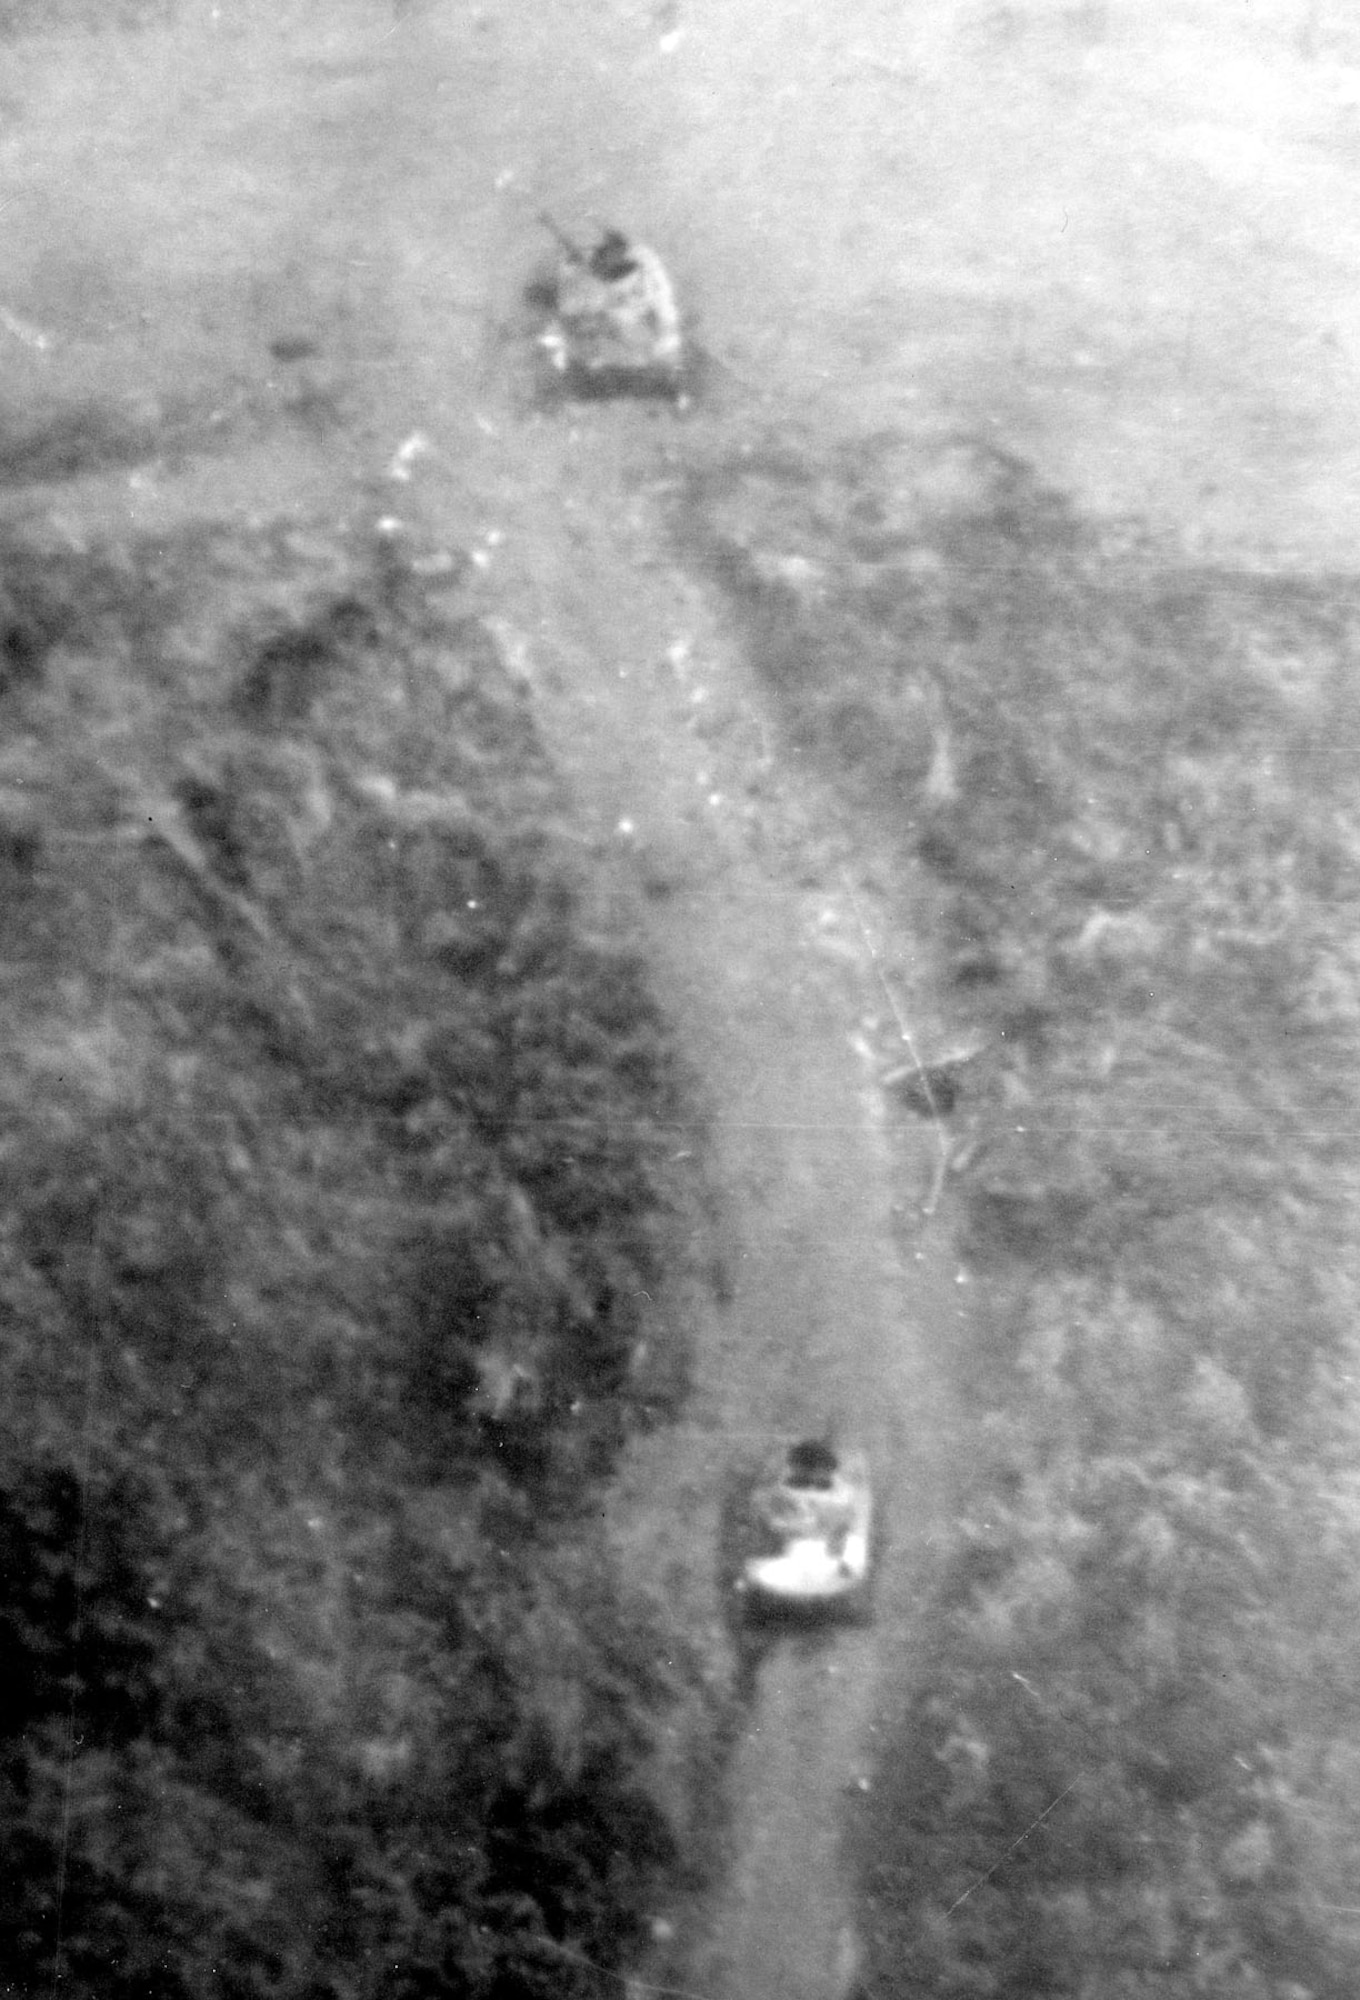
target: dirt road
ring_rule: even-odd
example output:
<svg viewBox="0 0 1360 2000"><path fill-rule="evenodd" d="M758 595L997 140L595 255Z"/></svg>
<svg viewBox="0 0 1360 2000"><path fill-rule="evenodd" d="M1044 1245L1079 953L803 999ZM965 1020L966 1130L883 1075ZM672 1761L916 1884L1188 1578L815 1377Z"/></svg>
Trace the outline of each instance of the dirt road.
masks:
<svg viewBox="0 0 1360 2000"><path fill-rule="evenodd" d="M948 1353L958 1294L943 1234L894 1230L891 1207L934 1163L897 1157L856 1039L867 1015L929 1013L931 983L908 938L883 936L868 858L849 852L826 802L778 758L737 650L665 537L666 484L689 453L727 449L792 417L832 442L886 427L921 442L960 429L1024 452L1092 507L1139 511L1225 553L1322 563L1351 548L1360 523L1360 441L1352 419L1360 341L1360 43L1336 5L1181 0L1152 17L1121 0L855 1L816 11L803 0L486 0L193 0L142 10L143 28L34 35L35 8L0 0L0 222L7 244L0 298L0 435L15 505L34 479L69 528L299 509L406 521L422 538L475 551L487 611L526 678L595 841L643 886L656 973L706 1094L730 1242L731 1302L701 1332L698 1393L685 1422L637 1451L614 1509L622 1558L723 1643L714 1557L724 1467L745 1442L830 1417L862 1435L882 1470L892 1534L876 1631L776 1649L763 1661L732 1771L733 1832L723 1887L686 1946L686 1984L715 2000L828 2000L849 1987L855 1946L839 1834L870 1747L876 1677L914 1644L913 1605L950 1507L952 1465L967 1448L951 1418ZM616 218L663 248L716 359L710 398L686 416L623 407L543 415L530 408L515 311L546 206L573 228Z"/></svg>

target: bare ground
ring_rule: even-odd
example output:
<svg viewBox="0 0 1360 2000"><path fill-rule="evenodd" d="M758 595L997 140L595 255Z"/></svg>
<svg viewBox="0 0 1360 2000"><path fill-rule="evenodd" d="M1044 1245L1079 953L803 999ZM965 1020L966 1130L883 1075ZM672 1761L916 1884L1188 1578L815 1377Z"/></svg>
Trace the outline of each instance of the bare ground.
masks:
<svg viewBox="0 0 1360 2000"><path fill-rule="evenodd" d="M33 34L34 10L0 0L3 72L0 444L11 506L43 506L66 531L294 511L402 523L421 547L473 550L489 615L528 683L604 870L643 899L657 980L701 1084L712 1165L725 1212L727 1304L702 1309L697 1393L682 1423L636 1447L614 1499L613 1532L632 1574L681 1603L735 1676L717 1558L721 1496L732 1459L773 1433L830 1420L865 1439L882 1473L890 1536L875 1629L773 1647L746 1688L718 1886L656 1970L712 2000L826 2000L853 1982L855 1939L842 1836L869 1758L878 1678L909 1670L919 1602L968 1448L953 1412L949 1340L961 1307L944 1211L928 1225L915 1211L937 1164L931 1131L889 1129L865 1049L901 1018L926 1037L951 1025L934 1016L926 934L890 933L883 870L849 845L827 800L776 748L736 646L667 539L668 486L690 453L732 450L790 418L827 442L891 427L947 493L954 460L936 444L963 431L1021 451L1093 509L1137 512L1233 559L1326 563L1352 547L1360 502L1356 401L1360 47L1337 7L1182 0L1154 16L1118 0L1030 0L1016 6L859 0L820 13L792 0L549 0L537 7L430 0L191 0L137 14L65 7L62 33ZM547 206L576 228L605 217L638 228L670 259L714 358L709 396L691 413L535 408L516 304Z"/></svg>

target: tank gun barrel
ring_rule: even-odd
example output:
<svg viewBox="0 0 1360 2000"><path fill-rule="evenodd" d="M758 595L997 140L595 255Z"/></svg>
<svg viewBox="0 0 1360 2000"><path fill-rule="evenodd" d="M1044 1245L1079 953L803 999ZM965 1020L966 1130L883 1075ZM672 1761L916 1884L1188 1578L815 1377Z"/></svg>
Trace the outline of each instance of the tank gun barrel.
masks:
<svg viewBox="0 0 1360 2000"><path fill-rule="evenodd" d="M539 210L537 219L553 238L570 261L579 264L587 263L587 255L567 234L546 210Z"/></svg>

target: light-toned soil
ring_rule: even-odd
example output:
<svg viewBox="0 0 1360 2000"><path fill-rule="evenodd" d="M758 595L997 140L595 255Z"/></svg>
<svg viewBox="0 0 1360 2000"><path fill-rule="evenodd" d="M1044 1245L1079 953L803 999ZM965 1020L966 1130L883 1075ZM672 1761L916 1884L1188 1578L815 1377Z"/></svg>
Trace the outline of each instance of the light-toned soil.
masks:
<svg viewBox="0 0 1360 2000"><path fill-rule="evenodd" d="M612 1510L613 1533L630 1573L686 1607L718 1659L729 1657L716 1554L722 1489L732 1459L775 1433L832 1420L867 1443L881 1474L890 1535L874 1630L776 1645L761 1662L732 1762L730 1848L708 1909L684 1914L684 1983L712 2000L827 2000L848 1988L855 1951L841 1832L871 1752L875 1693L884 1670L909 1671L917 1604L969 1449L953 1411L949 1348L960 1305L944 1214L928 1225L912 1212L935 1172L934 1135L889 1131L863 1049L898 1007L914 1030L946 1033L915 937L888 934L871 857L851 852L829 805L777 749L734 641L666 539L667 490L687 461L796 421L803 450L891 427L949 484L934 441L962 431L1024 454L1094 510L1131 511L1240 561L1346 563L1359 529L1360 37L1327 0L1186 0L1151 11L1124 0L1020 0L1016 5L786 0L408 0L182 0L168 26L0 41L0 455L11 463L6 506L45 506L70 534L289 510L406 523L417 542L475 551L487 613L526 679L606 872L640 889L657 981L701 1085L711 1146L732 1296L699 1325L697 1393L683 1422L636 1448ZM618 220L664 251L714 358L708 394L686 414L629 405L543 412L533 406L517 305L548 208L573 230ZM37 488L11 482L66 472L43 448L56 423L96 462ZM34 14L0 0L0 26Z"/></svg>

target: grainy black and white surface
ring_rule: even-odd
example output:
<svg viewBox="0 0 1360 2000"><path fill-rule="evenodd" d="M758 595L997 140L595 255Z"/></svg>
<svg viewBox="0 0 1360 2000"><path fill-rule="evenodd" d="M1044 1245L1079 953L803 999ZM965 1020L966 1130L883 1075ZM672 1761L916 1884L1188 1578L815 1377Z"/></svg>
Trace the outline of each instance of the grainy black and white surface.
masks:
<svg viewBox="0 0 1360 2000"><path fill-rule="evenodd" d="M995 1992L1328 1995L1354 1991L1352 1727L1331 1627L1287 1670L1272 1626L1349 1602L1355 1529L1343 1465L1354 1246L1332 1196L1347 1181L1355 851L1348 813L1360 503L1360 34L1339 1L976 0L0 0L0 612L9 1152L4 1518L25 1660L56 1635L0 1774L23 1916L0 1935L0 1984L84 1993L400 1996L683 1991L714 2000ZM723 1494L773 1438L827 1422L869 1450L887 1523L873 1626L751 1647L725 1594ZM582 242L614 224L658 249L702 360L692 401L545 399L524 295L544 257L542 211ZM983 1081L911 1119L881 1081L967 1048ZM1128 1576L1129 1641L1109 1600L1077 1623L1078 1543ZM1337 1567L1285 1592L1287 1512ZM426 980L437 954L473 999L450 1029ZM196 1437L193 1401L234 1412L235 1452ZM1180 1555L1219 1637L1181 1619ZM520 1064L523 1118L479 1081ZM1254 1585L1204 1551L1248 1548ZM1066 1798L1088 1859L1060 1851Z"/></svg>

